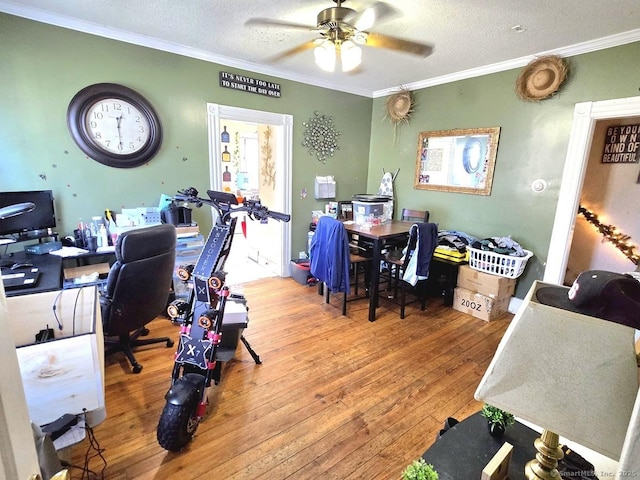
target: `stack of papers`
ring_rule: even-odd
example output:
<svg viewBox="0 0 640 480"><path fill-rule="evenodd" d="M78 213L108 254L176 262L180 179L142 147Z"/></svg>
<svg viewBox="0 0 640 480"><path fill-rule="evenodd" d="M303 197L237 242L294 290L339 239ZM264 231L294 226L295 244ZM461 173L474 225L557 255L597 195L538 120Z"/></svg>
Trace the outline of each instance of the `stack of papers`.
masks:
<svg viewBox="0 0 640 480"><path fill-rule="evenodd" d="M62 257L71 257L89 253L89 250L83 249L76 247L70 247L64 246L60 249L49 252L50 254L55 255Z"/></svg>

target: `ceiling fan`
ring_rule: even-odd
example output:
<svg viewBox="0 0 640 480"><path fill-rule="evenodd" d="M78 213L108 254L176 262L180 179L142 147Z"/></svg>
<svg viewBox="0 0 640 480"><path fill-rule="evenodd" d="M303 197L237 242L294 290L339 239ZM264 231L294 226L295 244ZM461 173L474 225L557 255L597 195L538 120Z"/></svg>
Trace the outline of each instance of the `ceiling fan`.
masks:
<svg viewBox="0 0 640 480"><path fill-rule="evenodd" d="M324 70L334 72L336 61L339 58L343 72L351 71L360 65L362 52L359 45L364 45L379 48L384 48L408 53L423 57L430 55L433 50L432 46L368 31L377 21L389 19L399 12L386 2L377 2L361 12L341 6L347 0L333 0L338 6L323 9L317 16L317 25L313 26L266 18L251 18L244 25L253 25L272 26L317 32L320 37L295 47L273 57L271 61L277 61L313 48L316 64Z"/></svg>

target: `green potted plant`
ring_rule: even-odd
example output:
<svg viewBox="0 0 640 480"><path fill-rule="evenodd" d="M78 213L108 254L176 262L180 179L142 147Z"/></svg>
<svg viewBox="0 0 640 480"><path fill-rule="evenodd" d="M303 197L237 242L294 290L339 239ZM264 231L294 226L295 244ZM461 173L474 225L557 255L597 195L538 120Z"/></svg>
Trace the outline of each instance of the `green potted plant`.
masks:
<svg viewBox="0 0 640 480"><path fill-rule="evenodd" d="M484 404L481 414L487 419L489 431L491 435L499 437L503 435L507 427L513 425L515 421L515 419L513 415L494 406L488 404Z"/></svg>
<svg viewBox="0 0 640 480"><path fill-rule="evenodd" d="M406 467L402 474L402 480L438 480L439 478L438 472L434 470L433 465L429 464L422 458L416 460Z"/></svg>

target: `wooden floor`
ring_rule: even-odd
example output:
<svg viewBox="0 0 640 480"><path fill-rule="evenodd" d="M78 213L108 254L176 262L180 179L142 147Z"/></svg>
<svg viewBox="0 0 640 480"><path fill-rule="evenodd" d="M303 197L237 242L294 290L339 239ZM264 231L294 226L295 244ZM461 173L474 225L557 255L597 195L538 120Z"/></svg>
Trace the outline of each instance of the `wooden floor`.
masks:
<svg viewBox="0 0 640 480"><path fill-rule="evenodd" d="M333 306L324 304L316 289L302 286L291 279L269 278L242 285L248 301L250 323L245 336L264 362L257 366L241 343L235 359L224 365L221 384L215 388L210 407L191 444L181 453L166 452L156 442L156 428L169 384L173 350L161 345L138 348L136 357L145 366L139 375L133 374L121 353L106 360L106 397L107 419L93 430L107 463L104 479L267 479L398 479L405 466L418 457L433 443L447 416L463 419L481 407L472 396L511 317L487 323L443 306L441 299L430 300L425 313L408 306L406 319L400 320L396 306L382 305L376 323L367 321L367 300L348 303L348 316L341 316L335 298ZM177 339L178 327L160 317L150 324L151 336L168 335ZM89 443L85 441L72 449L72 463L82 466ZM96 457L89 462L91 470L100 471L103 463ZM82 478L80 470L72 469L72 479Z"/></svg>

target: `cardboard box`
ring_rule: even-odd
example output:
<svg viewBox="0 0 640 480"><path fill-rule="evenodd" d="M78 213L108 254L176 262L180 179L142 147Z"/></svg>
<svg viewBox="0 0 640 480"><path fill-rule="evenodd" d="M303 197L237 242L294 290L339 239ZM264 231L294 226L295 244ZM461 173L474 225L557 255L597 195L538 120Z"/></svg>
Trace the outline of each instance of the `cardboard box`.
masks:
<svg viewBox="0 0 640 480"><path fill-rule="evenodd" d="M513 295L515 291L516 279L512 279L478 271L473 269L467 265L461 265L458 274L457 286L484 295L499 299Z"/></svg>
<svg viewBox="0 0 640 480"><path fill-rule="evenodd" d="M454 299L453 308L461 312L469 314L479 319L486 321L491 321L497 319L508 311L510 296L506 296L499 298L495 298L478 293L458 286L454 291Z"/></svg>

